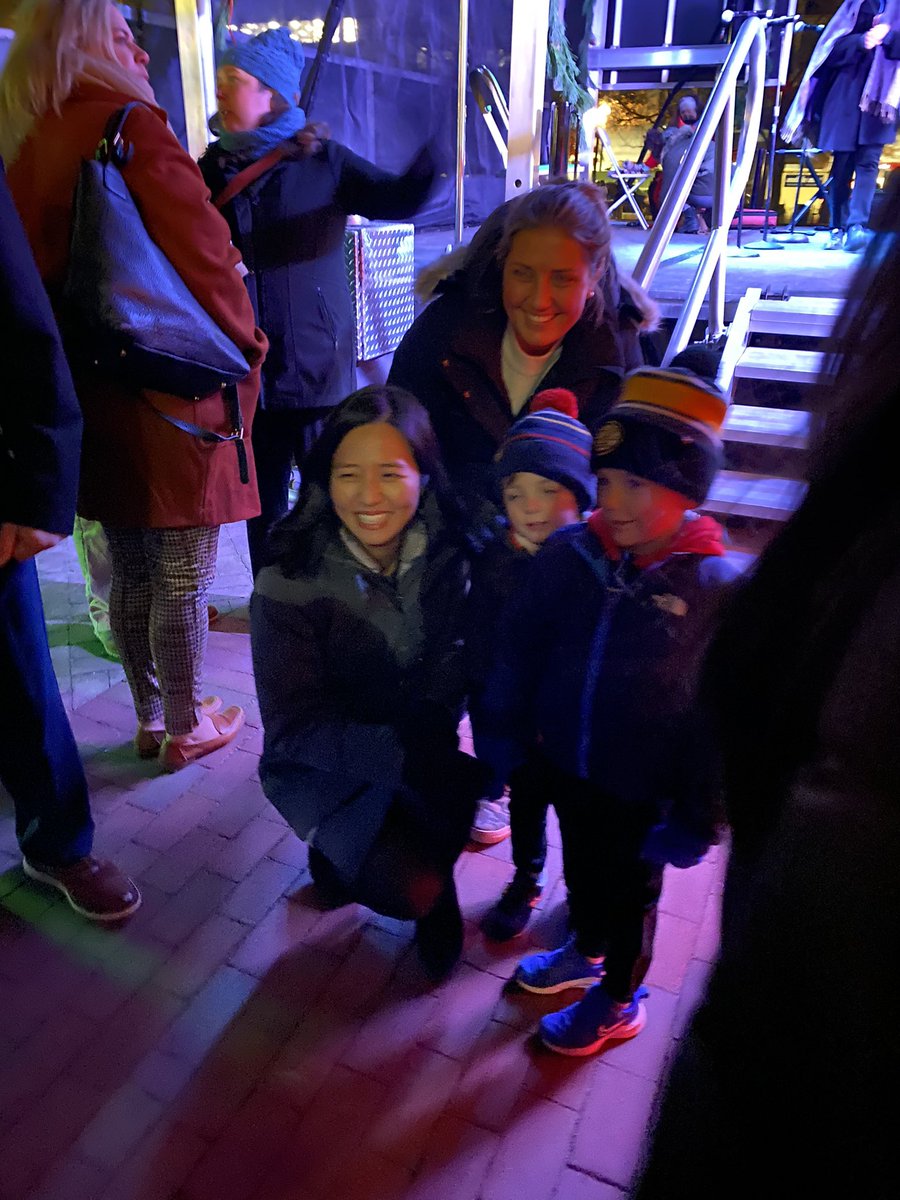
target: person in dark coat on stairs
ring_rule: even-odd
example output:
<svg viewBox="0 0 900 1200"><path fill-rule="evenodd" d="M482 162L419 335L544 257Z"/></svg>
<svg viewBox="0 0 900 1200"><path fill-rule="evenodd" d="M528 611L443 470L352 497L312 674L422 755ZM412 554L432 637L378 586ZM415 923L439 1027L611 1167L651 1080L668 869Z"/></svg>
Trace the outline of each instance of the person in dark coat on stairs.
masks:
<svg viewBox="0 0 900 1200"><path fill-rule="evenodd" d="M253 425L253 443L262 512L247 523L251 563L255 575L264 563L267 531L287 510L291 466L300 462L321 429L321 420L356 387L355 334L344 244L346 220L351 213L374 219L404 219L413 215L425 204L435 175L431 152L423 147L402 175L387 173L326 136L324 126L308 124L297 103L305 55L286 28L269 29L226 50L217 75L218 116L212 120L219 134L199 162L215 204L233 177L277 149L281 155L261 175L221 206L248 272L246 281L257 319L269 337L269 354L263 369L260 407Z"/></svg>
<svg viewBox="0 0 900 1200"><path fill-rule="evenodd" d="M865 248L870 236L867 226L875 190L880 159L885 146L895 140L900 99L900 0L846 0L827 26L816 47L781 133L789 141L805 135L823 150L833 151L829 200L832 228L829 248L858 252Z"/></svg>
<svg viewBox="0 0 900 1200"><path fill-rule="evenodd" d="M462 952L462 925L453 878L453 864L466 843L475 803L489 779L489 771L457 747L465 690L462 637L470 554L461 513L450 494L428 416L415 399L398 389L370 387L351 395L329 418L307 459L297 508L272 531L273 564L259 574L250 607L253 660L265 736L260 775L267 796L310 847L309 870L326 903L359 902L385 915L417 921L416 941L424 967L435 978L447 974Z"/></svg>
<svg viewBox="0 0 900 1200"><path fill-rule="evenodd" d="M425 276L441 293L417 318L395 353L388 381L411 391L429 412L452 481L467 498L497 513L492 458L514 422L527 414L531 397L540 389L562 387L576 394L579 419L593 431L615 399L625 372L643 364L640 334L655 327L658 311L639 286L617 275L610 251L610 227L602 192L594 184L570 183L546 185L501 206L484 223L467 248L437 262ZM437 277L455 267L451 276L438 282Z"/></svg>

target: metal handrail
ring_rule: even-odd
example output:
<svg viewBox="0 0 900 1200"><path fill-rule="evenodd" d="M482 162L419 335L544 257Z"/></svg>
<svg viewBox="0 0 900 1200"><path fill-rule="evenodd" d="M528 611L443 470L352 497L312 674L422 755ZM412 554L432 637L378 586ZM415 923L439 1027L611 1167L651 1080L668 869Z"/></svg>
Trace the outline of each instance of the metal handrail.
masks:
<svg viewBox="0 0 900 1200"><path fill-rule="evenodd" d="M765 22L757 17L749 17L743 24L722 67L690 147L667 194L633 272L635 280L644 288L650 287L699 171L704 156L716 136L714 195L711 230L687 298L664 355L665 365L687 345L705 296L709 290L709 340L719 337L724 329L725 271L728 232L747 184L758 139L765 82L766 41ZM736 89L739 73L749 66L747 99L735 166L731 171L731 157Z"/></svg>
<svg viewBox="0 0 900 1200"><path fill-rule="evenodd" d="M481 65L472 69L469 74L469 85L505 168L508 162L509 113L508 106L500 84L487 66Z"/></svg>

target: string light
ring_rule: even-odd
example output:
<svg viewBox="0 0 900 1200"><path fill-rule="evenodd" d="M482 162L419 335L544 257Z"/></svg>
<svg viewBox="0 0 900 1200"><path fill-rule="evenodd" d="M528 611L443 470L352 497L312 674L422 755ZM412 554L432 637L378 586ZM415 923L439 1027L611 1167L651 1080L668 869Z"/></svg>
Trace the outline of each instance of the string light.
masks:
<svg viewBox="0 0 900 1200"><path fill-rule="evenodd" d="M238 32L250 37L269 29L288 28L291 38L301 43L314 44L320 42L325 24L320 17L308 20L293 19L284 23L274 20L266 22L246 22L239 25L229 23L228 30L233 33ZM352 17L343 17L332 39L333 43L345 43L349 44L358 42L358 21Z"/></svg>

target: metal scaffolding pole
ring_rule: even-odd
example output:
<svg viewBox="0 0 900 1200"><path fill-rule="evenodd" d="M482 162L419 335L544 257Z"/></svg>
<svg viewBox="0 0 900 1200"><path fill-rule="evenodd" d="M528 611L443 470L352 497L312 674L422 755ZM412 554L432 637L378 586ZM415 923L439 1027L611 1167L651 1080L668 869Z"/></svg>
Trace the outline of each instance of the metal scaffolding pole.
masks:
<svg viewBox="0 0 900 1200"><path fill-rule="evenodd" d="M513 0L512 32L510 65L509 126L509 151L505 193L507 199L531 189L537 181L537 170L540 160L540 139L546 75L547 41L549 26L549 0Z"/></svg>
<svg viewBox="0 0 900 1200"><path fill-rule="evenodd" d="M462 244L464 221L464 178L466 158L466 91L468 74L467 67L468 35L468 0L459 0L458 64L457 89L456 185L455 198L455 240L457 245Z"/></svg>
<svg viewBox="0 0 900 1200"><path fill-rule="evenodd" d="M210 140L207 125L209 118L216 109L214 48L211 0L174 0L176 30L189 153L196 159L203 153Z"/></svg>

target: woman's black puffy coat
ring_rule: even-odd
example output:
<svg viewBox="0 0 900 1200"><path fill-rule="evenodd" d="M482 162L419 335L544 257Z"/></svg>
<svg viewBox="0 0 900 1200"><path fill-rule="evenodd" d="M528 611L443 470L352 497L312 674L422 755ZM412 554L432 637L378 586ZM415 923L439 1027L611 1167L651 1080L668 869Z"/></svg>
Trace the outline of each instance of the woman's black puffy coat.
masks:
<svg viewBox="0 0 900 1200"><path fill-rule="evenodd" d="M381 828L390 805L397 801L428 829L437 855L452 862L464 845L483 774L480 765L457 750L457 729L465 694L462 641L468 562L466 554L430 519L427 547L394 579L365 568L336 534L328 535L310 570L297 576L286 576L280 567L268 567L258 576L251 606L253 661L265 738L260 774L266 795L300 835L322 851L348 883L352 882Z"/></svg>

